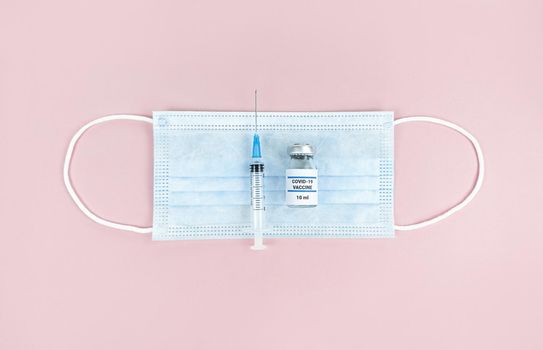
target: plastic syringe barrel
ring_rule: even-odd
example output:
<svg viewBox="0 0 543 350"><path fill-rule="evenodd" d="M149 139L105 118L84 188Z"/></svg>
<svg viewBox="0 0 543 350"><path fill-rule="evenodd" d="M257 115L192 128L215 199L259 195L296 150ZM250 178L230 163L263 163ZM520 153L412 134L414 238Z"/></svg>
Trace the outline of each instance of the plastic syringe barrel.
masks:
<svg viewBox="0 0 543 350"><path fill-rule="evenodd" d="M252 220L252 227L254 234L255 242L253 248L256 249L263 249L263 236L264 214L265 209L264 202L264 164L257 161L250 164L251 174L251 198Z"/></svg>

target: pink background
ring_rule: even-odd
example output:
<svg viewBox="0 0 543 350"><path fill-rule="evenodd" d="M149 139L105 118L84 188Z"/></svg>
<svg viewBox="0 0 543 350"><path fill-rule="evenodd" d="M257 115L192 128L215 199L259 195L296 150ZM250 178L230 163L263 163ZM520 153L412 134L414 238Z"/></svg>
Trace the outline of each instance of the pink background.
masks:
<svg viewBox="0 0 543 350"><path fill-rule="evenodd" d="M543 122L543 1L535 1L222 1L2 1L0 9L0 90L1 142L0 349L543 349L543 232L541 225ZM254 254L244 240L226 241L152 242L150 236L108 229L91 222L76 208L63 187L61 167L69 139L80 126L96 117L117 113L149 114L154 110L251 110L253 88L259 88L261 110L310 111L347 110L395 110L398 116L421 114L443 117L468 129L479 138L487 159L487 179L478 197L464 211L439 224L388 240L286 239L271 241L269 251ZM152 130L146 123L116 122L91 129L79 143L72 168L74 184L88 205L100 215L123 222L150 226L152 213ZM453 131L434 125L413 124L398 126L396 140L396 219L404 224L433 216L460 200L472 185L476 171L475 155L468 142Z"/></svg>

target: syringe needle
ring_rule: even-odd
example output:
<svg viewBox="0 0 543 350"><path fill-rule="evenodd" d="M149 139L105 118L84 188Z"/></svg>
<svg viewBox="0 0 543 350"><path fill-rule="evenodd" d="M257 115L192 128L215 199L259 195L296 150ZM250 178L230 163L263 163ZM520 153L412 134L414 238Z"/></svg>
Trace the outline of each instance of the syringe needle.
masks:
<svg viewBox="0 0 543 350"><path fill-rule="evenodd" d="M254 95L254 106L255 124L255 133L259 132L258 131L257 114L257 91L255 88Z"/></svg>

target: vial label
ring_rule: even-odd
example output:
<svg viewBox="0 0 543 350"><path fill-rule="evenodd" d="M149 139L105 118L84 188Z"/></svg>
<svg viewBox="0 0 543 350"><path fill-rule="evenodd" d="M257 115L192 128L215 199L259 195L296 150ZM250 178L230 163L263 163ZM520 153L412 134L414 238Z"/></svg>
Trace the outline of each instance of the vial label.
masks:
<svg viewBox="0 0 543 350"><path fill-rule="evenodd" d="M286 169L286 204L290 206L295 206L318 205L318 173L317 169Z"/></svg>

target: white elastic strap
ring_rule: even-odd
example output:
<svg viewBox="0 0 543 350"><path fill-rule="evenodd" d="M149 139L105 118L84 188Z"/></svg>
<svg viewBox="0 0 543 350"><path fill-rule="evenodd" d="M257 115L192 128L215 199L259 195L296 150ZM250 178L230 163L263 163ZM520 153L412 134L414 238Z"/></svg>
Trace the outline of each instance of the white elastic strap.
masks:
<svg viewBox="0 0 543 350"><path fill-rule="evenodd" d="M448 121L432 117L420 116L415 116L411 117L407 117L395 120L394 123L395 126L403 123L412 122L427 122L442 125L450 128L458 132L467 138L472 143L475 150L478 162L478 174L477 179L470 193L459 203L445 212L433 218L418 223L407 225L394 225L394 230L404 231L413 230L431 225L445 219L464 208L466 205L470 203L479 191L483 182L485 169L484 164L484 159L482 150L478 141L473 135L461 127Z"/></svg>
<svg viewBox="0 0 543 350"><path fill-rule="evenodd" d="M113 222L102 218L93 213L85 206L76 193L71 183L69 174L70 170L71 160L75 146L78 140L86 130L98 124L115 120L127 120L147 122L152 124L152 118L144 116L134 115L110 115L93 120L80 128L72 138L68 147L65 158L63 171L64 183L68 192L75 203L82 212L92 220L102 225L117 229L130 231L138 233L149 233L152 231L152 227L140 227Z"/></svg>

